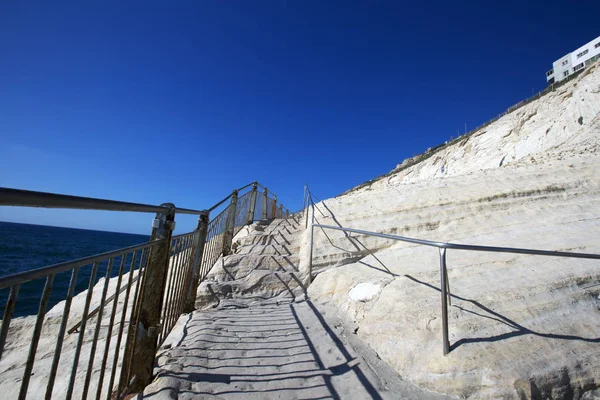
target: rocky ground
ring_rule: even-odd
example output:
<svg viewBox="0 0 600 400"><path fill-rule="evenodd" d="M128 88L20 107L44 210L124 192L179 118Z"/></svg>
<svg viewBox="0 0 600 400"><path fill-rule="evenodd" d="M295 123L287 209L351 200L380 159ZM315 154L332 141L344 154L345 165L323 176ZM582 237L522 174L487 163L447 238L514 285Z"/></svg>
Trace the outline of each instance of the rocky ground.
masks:
<svg viewBox="0 0 600 400"><path fill-rule="evenodd" d="M197 306L200 310L181 318L159 353L155 380L139 397L154 399L192 398L263 399L323 399L327 398L362 399L388 399L409 398L440 399L445 397L419 389L404 381L371 350L355 339L354 326L345 326L333 310L315 306L305 295L307 272L299 269L300 240L305 227L298 219L253 224L236 237L236 253L222 259L199 289Z"/></svg>

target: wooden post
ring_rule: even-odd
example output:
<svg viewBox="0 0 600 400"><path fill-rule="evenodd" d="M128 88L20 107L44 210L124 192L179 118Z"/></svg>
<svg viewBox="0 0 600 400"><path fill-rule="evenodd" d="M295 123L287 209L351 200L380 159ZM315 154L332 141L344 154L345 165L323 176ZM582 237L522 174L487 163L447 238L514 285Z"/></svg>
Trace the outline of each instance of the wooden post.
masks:
<svg viewBox="0 0 600 400"><path fill-rule="evenodd" d="M262 210L262 219L263 221L267 220L268 216L267 210L267 206L268 202L267 201L268 195L268 191L266 187L265 186L263 193L263 197L262 201L263 205Z"/></svg>
<svg viewBox="0 0 600 400"><path fill-rule="evenodd" d="M274 219L276 218L277 202L277 197L278 196L274 195L272 207L271 214L272 219Z"/></svg>
<svg viewBox="0 0 600 400"><path fill-rule="evenodd" d="M289 210L286 210L285 218L286 220L289 219Z"/></svg>
<svg viewBox="0 0 600 400"><path fill-rule="evenodd" d="M140 391L152 381L154 363L157 347L157 338L160 331L160 320L169 261L172 232L175 226L175 206L170 203L160 205L168 208L168 213L157 213L156 217L153 222L151 241L164 241L151 247L149 258L146 265L142 284L136 298L139 305L139 312L132 315L121 373L119 393Z"/></svg>
<svg viewBox="0 0 600 400"><path fill-rule="evenodd" d="M207 231L209 222L209 214L207 213L199 216L197 229L198 233L198 240L193 254L192 279L190 283L186 304L184 310L187 313L195 310L196 293L200 278L200 272L207 235Z"/></svg>
<svg viewBox="0 0 600 400"><path fill-rule="evenodd" d="M257 193L258 185L256 182L253 185L250 201L249 211L248 216L247 224L252 224L254 220L255 209L257 197Z"/></svg>
<svg viewBox="0 0 600 400"><path fill-rule="evenodd" d="M234 190L231 197L231 202L229 208L224 235L223 247L222 252L223 256L230 254L231 250L234 229L235 223L236 211L238 195L238 191Z"/></svg>
<svg viewBox="0 0 600 400"><path fill-rule="evenodd" d="M279 218L283 218L283 206L280 202L279 211Z"/></svg>

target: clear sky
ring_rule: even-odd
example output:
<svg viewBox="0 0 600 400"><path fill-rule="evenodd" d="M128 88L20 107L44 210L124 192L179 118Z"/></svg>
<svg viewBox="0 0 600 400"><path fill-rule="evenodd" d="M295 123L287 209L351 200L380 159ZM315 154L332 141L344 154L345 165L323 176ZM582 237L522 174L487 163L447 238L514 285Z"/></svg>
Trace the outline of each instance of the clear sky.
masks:
<svg viewBox="0 0 600 400"><path fill-rule="evenodd" d="M264 1L67 1L1 2L0 7L0 186L155 204L169 201L186 208L207 208L234 189L256 179L273 190L292 211L301 207L303 184L308 183L319 197L328 198L393 169L399 162L444 141L482 123L546 86L545 73L553 61L599 35L600 2L596 0L566 1ZM0 220L149 234L152 216L102 212L88 212L0 207ZM194 218L181 218L179 233L193 228Z"/></svg>

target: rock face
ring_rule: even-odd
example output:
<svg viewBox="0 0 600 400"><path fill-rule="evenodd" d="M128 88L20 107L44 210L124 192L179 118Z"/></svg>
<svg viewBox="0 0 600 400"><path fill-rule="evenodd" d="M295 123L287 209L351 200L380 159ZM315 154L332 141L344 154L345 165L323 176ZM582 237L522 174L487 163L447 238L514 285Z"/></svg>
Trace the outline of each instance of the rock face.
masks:
<svg viewBox="0 0 600 400"><path fill-rule="evenodd" d="M427 389L466 398L592 398L600 383L600 260L590 260L449 250L447 258L452 304L449 309L450 354L442 356L439 258L438 249L389 240L314 228L313 282L307 292L314 302L330 305L358 325L357 334L405 379ZM600 253L600 152L600 67L596 65L550 94L507 115L481 131L423 156L419 164L398 168L388 175L340 196L316 204L314 214L318 223L433 240L483 245ZM304 235L300 269L308 266L309 231Z"/></svg>

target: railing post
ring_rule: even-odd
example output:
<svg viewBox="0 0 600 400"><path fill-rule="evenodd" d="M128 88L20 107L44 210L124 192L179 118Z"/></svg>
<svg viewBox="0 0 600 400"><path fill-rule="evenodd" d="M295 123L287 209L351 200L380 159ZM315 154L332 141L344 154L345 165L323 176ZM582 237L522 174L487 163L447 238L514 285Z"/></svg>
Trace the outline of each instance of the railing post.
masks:
<svg viewBox="0 0 600 400"><path fill-rule="evenodd" d="M441 296L442 318L443 351L444 356L450 352L450 348L448 332L448 305L447 301L448 299L447 295L448 281L447 277L446 256L446 248L439 248L440 258L440 266L441 288Z"/></svg>
<svg viewBox="0 0 600 400"><path fill-rule="evenodd" d="M266 187L265 187L263 192L263 196L262 203L263 204L262 211L262 220L265 221L268 219L267 207L268 201L267 202L268 195L268 191Z"/></svg>
<svg viewBox="0 0 600 400"><path fill-rule="evenodd" d="M283 218L283 206L280 202L279 211L279 218Z"/></svg>
<svg viewBox="0 0 600 400"><path fill-rule="evenodd" d="M304 187L303 200L303 204L302 209L304 210L306 207L306 198L307 186L305 183Z"/></svg>
<svg viewBox="0 0 600 400"><path fill-rule="evenodd" d="M153 222L151 241L162 241L162 243L152 246L143 277L143 283L136 296L140 312L132 314L133 318L137 315L138 319L130 322L127 344L124 355L131 355L123 359L122 372L119 388L119 393L124 392L126 388L128 392L139 391L152 382L154 362L157 348L157 340L160 329L160 321L168 267L170 260L170 249L172 233L175 226L175 206L170 203L160 205L169 209L166 213L157 213L156 217Z"/></svg>
<svg viewBox="0 0 600 400"><path fill-rule="evenodd" d="M196 293L200 278L200 272L206 240L209 221L209 214L207 213L199 216L197 229L198 233L198 241L193 255L194 259L192 269L192 279L189 288L186 305L184 308L184 312L191 312L195 310Z"/></svg>
<svg viewBox="0 0 600 400"><path fill-rule="evenodd" d="M277 202L277 197L275 194L273 197L273 202L271 212L271 218L274 219L276 218Z"/></svg>
<svg viewBox="0 0 600 400"><path fill-rule="evenodd" d="M252 224L254 220L255 209L257 197L257 192L258 184L255 182L253 185L250 201L249 211L248 215L247 224Z"/></svg>
<svg viewBox="0 0 600 400"><path fill-rule="evenodd" d="M310 196L310 192L307 187L306 198L306 205L304 210L305 216L305 230L308 226L308 209L309 203L311 200Z"/></svg>
<svg viewBox="0 0 600 400"><path fill-rule="evenodd" d="M285 218L286 220L289 219L289 210L286 210Z"/></svg>
<svg viewBox="0 0 600 400"><path fill-rule="evenodd" d="M310 246L309 267L309 284L312 283L313 255L313 249L314 243L313 245L314 227L314 204L312 207L312 219L311 223L310 240ZM308 204L305 211L307 214L309 211Z"/></svg>
<svg viewBox="0 0 600 400"><path fill-rule="evenodd" d="M224 235L223 247L222 252L224 256L228 255L231 251L232 242L235 222L237 202L238 198L238 191L234 190L231 197L231 202L229 208Z"/></svg>

